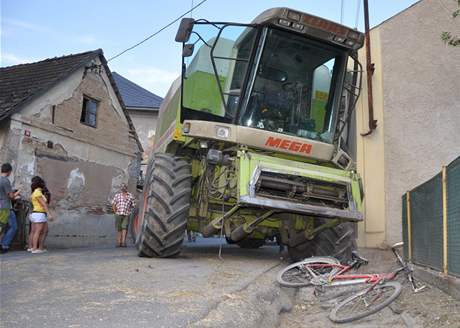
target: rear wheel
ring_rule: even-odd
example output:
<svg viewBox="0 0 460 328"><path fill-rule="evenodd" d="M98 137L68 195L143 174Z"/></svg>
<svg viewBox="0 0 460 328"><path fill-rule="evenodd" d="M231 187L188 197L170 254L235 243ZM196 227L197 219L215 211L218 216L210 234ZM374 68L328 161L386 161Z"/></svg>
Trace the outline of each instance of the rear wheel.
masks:
<svg viewBox="0 0 460 328"><path fill-rule="evenodd" d="M142 208L141 228L136 242L139 256L144 256L151 257L155 256L162 257L169 257L179 254L186 229L191 193L191 166L183 159L167 154L155 154L154 162L148 171L144 186L144 194Z"/></svg>
<svg viewBox="0 0 460 328"><path fill-rule="evenodd" d="M297 239L302 238L304 239L294 245L288 247L289 256L294 261L298 261L304 258L312 256L331 256L338 259L342 264L350 260L352 255L352 251L356 250L356 242L355 223L349 222L339 224L335 227L324 230L318 234L311 240L306 239L302 231L298 233ZM318 225L323 224L325 220L319 220Z"/></svg>
<svg viewBox="0 0 460 328"><path fill-rule="evenodd" d="M379 311L390 304L400 295L402 287L400 283L396 281L391 281L377 285L371 289L366 289L355 294L344 300L335 307L330 313L329 317L333 322L340 323L345 323L360 319L373 314Z"/></svg>
<svg viewBox="0 0 460 328"><path fill-rule="evenodd" d="M337 266L340 262L337 259L329 257L311 257L299 262L294 263L283 269L278 273L277 280L279 284L285 287L296 288L310 286L312 283L312 279L320 277L326 278L336 273L341 269Z"/></svg>

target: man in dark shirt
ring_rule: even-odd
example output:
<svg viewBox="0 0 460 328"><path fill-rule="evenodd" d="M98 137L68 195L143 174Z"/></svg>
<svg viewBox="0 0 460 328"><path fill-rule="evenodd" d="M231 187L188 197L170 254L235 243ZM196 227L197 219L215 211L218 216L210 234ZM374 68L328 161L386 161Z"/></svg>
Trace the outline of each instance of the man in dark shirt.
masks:
<svg viewBox="0 0 460 328"><path fill-rule="evenodd" d="M8 250L17 230L17 224L16 217L11 205L11 201L19 196L19 191L13 191L10 182L8 178L11 174L12 170L12 166L8 163L6 163L1 166L0 181L0 209L9 211L8 228L1 241L1 253L6 253Z"/></svg>

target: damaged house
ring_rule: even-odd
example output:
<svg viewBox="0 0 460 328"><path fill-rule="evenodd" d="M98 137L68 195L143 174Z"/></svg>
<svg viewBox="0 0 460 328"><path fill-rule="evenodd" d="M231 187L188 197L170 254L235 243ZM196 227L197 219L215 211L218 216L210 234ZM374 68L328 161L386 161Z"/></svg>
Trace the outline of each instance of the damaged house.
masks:
<svg viewBox="0 0 460 328"><path fill-rule="evenodd" d="M0 161L12 163L14 170L12 179L16 188L21 189L24 198L30 196L30 178L38 174L45 179L52 194L51 206L54 210L56 219L50 223L49 246L67 247L114 244L114 228L113 217L109 212L109 201L122 183L127 183L134 191L139 173L142 149L134 127L101 50L86 52L32 63L0 68Z"/></svg>

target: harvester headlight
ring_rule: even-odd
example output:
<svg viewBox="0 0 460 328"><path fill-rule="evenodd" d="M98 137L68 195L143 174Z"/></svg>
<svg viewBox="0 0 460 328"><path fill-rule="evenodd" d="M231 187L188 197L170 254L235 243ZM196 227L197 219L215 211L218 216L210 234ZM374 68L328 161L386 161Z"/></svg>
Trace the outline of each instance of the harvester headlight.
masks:
<svg viewBox="0 0 460 328"><path fill-rule="evenodd" d="M343 43L345 40L345 38L340 36L335 36L334 39L334 41L341 43Z"/></svg>
<svg viewBox="0 0 460 328"><path fill-rule="evenodd" d="M298 23L293 23L292 27L295 29L300 31L303 30L304 26L302 24Z"/></svg>
<svg viewBox="0 0 460 328"><path fill-rule="evenodd" d="M283 19L279 19L279 24L285 26L289 27L291 24L291 22L287 20Z"/></svg>
<svg viewBox="0 0 460 328"><path fill-rule="evenodd" d="M182 132L186 134L190 132L190 130L191 124L189 123L185 123L182 128Z"/></svg>
<svg viewBox="0 0 460 328"><path fill-rule="evenodd" d="M217 126L216 129L216 135L218 138L227 139L229 138L230 134L230 128L223 126Z"/></svg>
<svg viewBox="0 0 460 328"><path fill-rule="evenodd" d="M351 47L356 43L352 40L346 40L345 44L350 47Z"/></svg>

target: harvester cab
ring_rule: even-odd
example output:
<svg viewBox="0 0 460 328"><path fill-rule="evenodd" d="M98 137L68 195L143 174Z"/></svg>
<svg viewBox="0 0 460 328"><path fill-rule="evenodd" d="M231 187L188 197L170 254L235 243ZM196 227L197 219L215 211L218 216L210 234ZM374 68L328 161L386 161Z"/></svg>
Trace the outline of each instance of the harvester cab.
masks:
<svg viewBox="0 0 460 328"><path fill-rule="evenodd" d="M287 245L292 259L315 255L333 255L343 259L349 258L355 246L355 222L362 220L360 177L354 172L352 156L346 152L345 140L352 134L349 124L361 84L361 66L357 59L357 51L363 44L364 36L360 32L327 20L287 8L275 8L263 12L250 24L215 22L186 18L182 20L175 40L182 43L182 75L171 87L161 107L154 155L149 162L141 205L137 242L140 256L171 256L179 253L185 229L200 232L206 237L224 233L228 242L251 248L262 246L267 239L276 238L278 242Z"/></svg>

